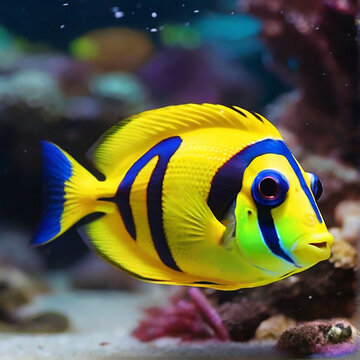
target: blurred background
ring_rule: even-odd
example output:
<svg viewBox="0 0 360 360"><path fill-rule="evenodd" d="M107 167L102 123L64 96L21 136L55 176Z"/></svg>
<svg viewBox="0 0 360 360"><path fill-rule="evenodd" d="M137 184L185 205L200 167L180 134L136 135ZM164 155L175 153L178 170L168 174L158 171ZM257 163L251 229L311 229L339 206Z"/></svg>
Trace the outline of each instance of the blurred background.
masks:
<svg viewBox="0 0 360 360"><path fill-rule="evenodd" d="M74 228L59 239L41 248L29 248L29 242L41 213L42 200L40 139L54 141L91 170L85 153L110 126L132 114L145 110L173 104L206 102L240 106L260 113L277 125L291 149L306 171L316 172L323 182L325 190L320 206L328 225L336 237L333 259L299 276L296 291L285 280L273 290L274 303L269 305L295 319L331 318L335 316L355 317L355 294L356 242L359 236L360 205L358 84L359 60L356 35L359 24L357 2L350 0L174 0L170 1L156 0L130 1L122 0L2 0L0 4L0 266L9 274L10 268L27 276L32 274L41 291L41 279L55 270L66 271L69 283L75 288L135 290L139 285L136 281L113 269L91 255ZM30 300L34 296L18 286L15 291L7 274L0 289L0 313L6 323L16 308ZM256 309L260 313L249 335L237 339L250 339L261 321L270 317L273 312ZM231 297L210 293L219 303L231 301ZM287 296L291 296L295 308L287 308Z"/></svg>

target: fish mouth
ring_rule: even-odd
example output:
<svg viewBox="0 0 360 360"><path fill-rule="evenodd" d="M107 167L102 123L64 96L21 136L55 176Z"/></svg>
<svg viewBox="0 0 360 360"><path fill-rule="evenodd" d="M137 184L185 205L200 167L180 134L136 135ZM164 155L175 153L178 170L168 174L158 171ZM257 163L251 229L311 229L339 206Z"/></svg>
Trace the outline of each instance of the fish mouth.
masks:
<svg viewBox="0 0 360 360"><path fill-rule="evenodd" d="M301 264L302 261L317 261L324 260L329 258L331 253L330 248L333 242L333 237L330 233L326 233L312 234L307 234L302 236L297 239L293 253L297 259L298 256Z"/></svg>
<svg viewBox="0 0 360 360"><path fill-rule="evenodd" d="M308 243L309 245L314 246L320 249L325 248L327 247L328 243L329 242L324 241L322 242L312 242Z"/></svg>

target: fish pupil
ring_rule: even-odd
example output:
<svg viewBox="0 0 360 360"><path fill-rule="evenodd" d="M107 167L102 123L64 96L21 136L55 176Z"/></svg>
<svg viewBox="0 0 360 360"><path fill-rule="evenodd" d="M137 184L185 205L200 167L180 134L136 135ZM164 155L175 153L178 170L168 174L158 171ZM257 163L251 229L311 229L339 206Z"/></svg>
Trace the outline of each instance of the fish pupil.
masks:
<svg viewBox="0 0 360 360"><path fill-rule="evenodd" d="M274 178L270 177L266 177L260 181L259 186L259 190L260 194L266 198L272 198L276 196L279 192L279 185L277 181Z"/></svg>

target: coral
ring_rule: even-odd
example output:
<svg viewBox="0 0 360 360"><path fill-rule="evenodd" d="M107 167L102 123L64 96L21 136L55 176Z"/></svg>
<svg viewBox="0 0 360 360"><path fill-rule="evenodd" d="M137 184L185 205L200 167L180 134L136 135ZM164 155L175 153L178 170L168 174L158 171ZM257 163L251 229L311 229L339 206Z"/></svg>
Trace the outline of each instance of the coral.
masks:
<svg viewBox="0 0 360 360"><path fill-rule="evenodd" d="M339 267L345 269L349 268L356 269L357 267L357 259L356 244L360 237L360 224L359 220L360 216L360 204L359 200L344 200L337 205L335 209L335 220L339 226L331 228L330 231L333 235L335 240L332 247L332 254L329 262L334 263L334 267Z"/></svg>
<svg viewBox="0 0 360 360"><path fill-rule="evenodd" d="M97 97L118 102L120 102L122 106L130 108L132 112L138 112L142 110L146 107L148 95L144 85L142 84L140 80L136 75L118 72L116 73L108 73L94 76L90 81L90 90L93 95Z"/></svg>
<svg viewBox="0 0 360 360"><path fill-rule="evenodd" d="M229 339L227 332L222 323L217 313L199 289L191 288L188 293L191 298L172 297L170 306L162 307L153 307L145 309L146 317L142 320L132 334L136 338L144 342L163 337L176 337L188 341L211 339L224 341Z"/></svg>
<svg viewBox="0 0 360 360"><path fill-rule="evenodd" d="M337 223L340 227L338 237L354 245L360 238L360 200L344 200L337 205L335 209L335 219Z"/></svg>
<svg viewBox="0 0 360 360"><path fill-rule="evenodd" d="M148 61L138 72L143 81L151 91L155 100L161 105L176 104L191 102L195 102L199 103L203 102L220 103L231 105L241 103L243 107L249 108L253 107L259 94L257 87L256 79L250 75L243 69L229 60L221 58L216 52L207 47L201 47L195 50L188 50L180 48L169 48L159 52Z"/></svg>
<svg viewBox="0 0 360 360"><path fill-rule="evenodd" d="M347 321L338 319L337 320L327 321L317 321L301 324L285 331L281 336L277 344L277 348L281 351L286 352L294 356L299 357L308 356L314 354L320 354L330 356L337 356L357 351L358 346L355 338L356 334L356 330Z"/></svg>
<svg viewBox="0 0 360 360"><path fill-rule="evenodd" d="M324 193L320 199L319 204L321 210L324 218L329 226L334 226L338 221L334 218L337 216L333 209L335 208L346 199L357 199L360 195L360 181L359 183L360 173L356 168L345 164L340 160L326 156L310 154L308 148L306 153L301 160L302 167L307 171L316 173L323 183ZM353 215L347 211L343 212L343 216L349 219L349 226L351 221L355 221ZM352 230L356 228L352 224L351 226Z"/></svg>
<svg viewBox="0 0 360 360"><path fill-rule="evenodd" d="M93 30L83 35L71 43L70 48L71 53L77 58L90 63L97 71L118 71L131 72L137 70L151 55L153 51L153 45L147 34L139 30L124 28L111 27L109 28Z"/></svg>
<svg viewBox="0 0 360 360"><path fill-rule="evenodd" d="M357 264L357 253L355 248L350 244L346 241L339 239L338 240L335 236L335 240L332 246L331 250L332 254L329 260L332 264L333 263L335 268L341 268L346 269L351 268L355 268Z"/></svg>
<svg viewBox="0 0 360 360"><path fill-rule="evenodd" d="M69 96L74 96L88 93L88 80L92 73L90 66L87 63L79 61L70 57L49 52L51 53L31 54L25 54L16 62L17 71L38 71L45 72L51 76L57 81L58 85L65 94Z"/></svg>
<svg viewBox="0 0 360 360"><path fill-rule="evenodd" d="M58 85L56 79L47 72L36 70L23 70L8 76L2 76L0 79L0 111L6 110L6 108L16 106L24 106L31 109L38 109L42 111L47 115L43 118L50 120L58 117L63 112L65 105L65 100L61 90Z"/></svg>
<svg viewBox="0 0 360 360"><path fill-rule="evenodd" d="M285 331L291 327L295 326L296 322L294 319L285 316L280 314L274 315L267 319L261 322L256 330L255 335L255 339L260 341L265 340L278 340L284 331Z"/></svg>
<svg viewBox="0 0 360 360"><path fill-rule="evenodd" d="M357 103L358 55L357 51L355 18L357 9L357 2L353 0L304 1L270 0L248 0L240 2L242 9L260 18L263 22L263 28L262 35L272 56L270 66L281 74L285 80L298 88L300 95L299 101L288 107L281 120L282 124L297 133L306 147L319 153L327 154L337 148L337 155L355 164L356 160L356 140L359 128L357 120Z"/></svg>
<svg viewBox="0 0 360 360"><path fill-rule="evenodd" d="M210 303L200 290L196 288L190 288L188 292L191 298L197 306L202 312L204 317L211 325L215 331L219 339L224 341L229 339L229 335L226 328L223 323L221 318L215 309Z"/></svg>

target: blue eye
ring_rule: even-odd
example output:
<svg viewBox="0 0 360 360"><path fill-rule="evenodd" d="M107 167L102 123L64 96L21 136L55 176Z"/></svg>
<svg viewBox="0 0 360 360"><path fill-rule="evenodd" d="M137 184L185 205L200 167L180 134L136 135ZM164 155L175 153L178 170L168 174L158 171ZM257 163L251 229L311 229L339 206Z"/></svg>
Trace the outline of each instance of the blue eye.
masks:
<svg viewBox="0 0 360 360"><path fill-rule="evenodd" d="M275 170L263 170L258 174L254 180L252 187L252 195L255 201L260 204L266 206L275 207L281 204L285 200L286 194L289 188L288 182L284 175L279 172Z"/></svg>
<svg viewBox="0 0 360 360"><path fill-rule="evenodd" d="M323 192L323 188L322 184L320 180L315 174L311 173L309 173L311 180L311 189L314 195L315 200L318 201L321 196Z"/></svg>

